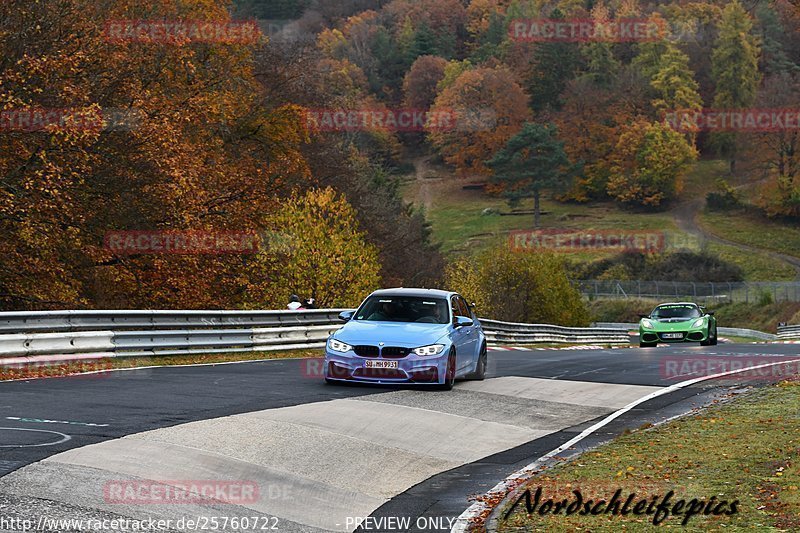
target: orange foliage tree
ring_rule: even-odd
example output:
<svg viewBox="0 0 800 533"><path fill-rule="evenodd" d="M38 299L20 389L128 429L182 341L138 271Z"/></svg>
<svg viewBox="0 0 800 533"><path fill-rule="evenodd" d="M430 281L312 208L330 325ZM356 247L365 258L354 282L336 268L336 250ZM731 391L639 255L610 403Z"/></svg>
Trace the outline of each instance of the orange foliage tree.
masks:
<svg viewBox="0 0 800 533"><path fill-rule="evenodd" d="M8 128L0 133L0 226L0 305L6 309L85 306L174 307L222 307L239 305L250 286L263 281L245 279L237 273L251 258L247 255L122 255L103 246L104 236L111 230L258 231L280 194L310 178L300 149L307 140L302 110L294 106L264 107L259 100L260 86L255 82L251 64L253 43L152 39L148 42L108 39L105 29L109 22L128 19L228 22L226 2L219 0L165 2L124 0L110 3L81 0L10 0L0 5L0 110L10 115L32 109L62 109L66 115L92 114L98 121L53 122L32 131ZM109 123L109 116L128 116L127 123L115 126Z"/></svg>
<svg viewBox="0 0 800 533"><path fill-rule="evenodd" d="M527 106L528 98L510 71L502 67L495 68L479 67L462 73L454 82L440 93L431 109L433 117L451 115L456 116L455 127L437 127L436 123L429 130L429 138L448 163L454 166L462 174L471 173L487 174L491 172L484 163L504 146L509 139L515 135L530 116L530 111Z"/></svg>

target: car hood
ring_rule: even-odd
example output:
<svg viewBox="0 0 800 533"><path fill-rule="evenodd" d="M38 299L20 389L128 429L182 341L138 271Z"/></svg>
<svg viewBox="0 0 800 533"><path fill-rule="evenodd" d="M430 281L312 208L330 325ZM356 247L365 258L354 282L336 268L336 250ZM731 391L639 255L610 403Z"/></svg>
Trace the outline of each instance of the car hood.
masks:
<svg viewBox="0 0 800 533"><path fill-rule="evenodd" d="M663 331L677 330L682 330L689 329L694 321L704 317L694 317L696 318L685 319L681 318L659 319L649 319L653 324L655 329Z"/></svg>
<svg viewBox="0 0 800 533"><path fill-rule="evenodd" d="M350 321L333 334L337 340L353 345L360 344L377 344L381 342L390 345L409 347L417 347L435 343L448 333L449 324L403 323L368 321Z"/></svg>

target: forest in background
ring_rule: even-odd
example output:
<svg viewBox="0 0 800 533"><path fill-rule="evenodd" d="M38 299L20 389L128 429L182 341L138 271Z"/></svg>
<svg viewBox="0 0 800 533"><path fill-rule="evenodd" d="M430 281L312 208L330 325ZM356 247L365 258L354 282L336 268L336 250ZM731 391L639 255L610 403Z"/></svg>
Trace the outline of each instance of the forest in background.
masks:
<svg viewBox="0 0 800 533"><path fill-rule="evenodd" d="M564 202L614 201L632 209L664 209L682 190L684 176L698 158L719 157L728 161L730 173L760 182L758 204L767 216L795 219L800 213L798 130L722 132L675 128L664 118L676 110L800 108L800 8L792 1L698 2L483 0L235 0L90 1L86 0L11 0L0 5L0 110L63 109L89 114L108 109L136 112L135 127L88 129L62 122L39 131L0 131L0 305L4 309L93 308L281 308L293 291L327 306L354 305L365 292L378 286L437 284L445 277L445 260L432 240L423 212L401 201L395 174L409 171L409 154L434 153L459 176L489 181L488 192L513 200L548 193ZM127 230L250 231L261 239L257 254L119 254L104 245L107 232ZM227 20L256 18L263 33L255 43L113 41L103 32L110 20ZM575 42L518 40L510 30L515 20L592 20L596 25L637 18L666 29L656 40L618 42L606 39ZM329 132L308 121L308 110L366 110L414 109L472 119L464 128L400 131L381 126ZM529 175L514 161L528 160L539 149L551 155L539 161L554 172ZM734 190L720 179L716 200L736 202Z"/></svg>

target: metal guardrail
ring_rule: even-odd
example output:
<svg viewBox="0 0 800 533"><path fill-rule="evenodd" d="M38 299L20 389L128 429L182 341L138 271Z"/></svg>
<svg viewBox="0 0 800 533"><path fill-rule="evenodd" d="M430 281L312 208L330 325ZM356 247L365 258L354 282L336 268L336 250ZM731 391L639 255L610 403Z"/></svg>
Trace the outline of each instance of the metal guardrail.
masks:
<svg viewBox="0 0 800 533"><path fill-rule="evenodd" d="M23 357L73 354L87 356L131 357L204 353L223 353L323 347L329 335L341 327L338 317L341 309L294 311L69 311L18 313L0 313L0 357ZM528 344L544 342L565 343L629 343L627 331L619 328L572 328L542 324L522 324L480 319L489 342ZM252 327L252 324L266 324L273 327Z"/></svg>
<svg viewBox="0 0 800 533"><path fill-rule="evenodd" d="M299 311L277 310L212 311L202 310L82 310L64 311L0 312L0 333L29 333L42 332L149 329L220 328L326 325L336 321L339 313L346 309L320 309Z"/></svg>
<svg viewBox="0 0 800 533"><path fill-rule="evenodd" d="M800 325L787 325L785 326L779 326L777 331L779 332L777 336L779 340L800 340Z"/></svg>
<svg viewBox="0 0 800 533"><path fill-rule="evenodd" d="M537 343L542 342L569 343L589 343L630 344L628 330L623 328L575 328L541 324L528 324L504 322L485 319L479 319L489 342L517 344Z"/></svg>
<svg viewBox="0 0 800 533"><path fill-rule="evenodd" d="M761 331L744 328L718 327L718 335L752 338L767 341L771 341L776 340L779 336ZM639 323L595 323L594 326L599 327L608 327L629 329L629 331L638 330ZM798 335L800 339L800 329L798 329Z"/></svg>

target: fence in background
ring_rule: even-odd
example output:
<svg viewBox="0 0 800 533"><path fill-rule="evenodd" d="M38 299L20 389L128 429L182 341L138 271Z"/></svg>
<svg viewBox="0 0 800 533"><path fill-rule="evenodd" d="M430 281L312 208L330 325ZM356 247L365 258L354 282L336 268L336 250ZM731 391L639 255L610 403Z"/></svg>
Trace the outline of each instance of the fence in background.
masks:
<svg viewBox="0 0 800 533"><path fill-rule="evenodd" d="M663 301L687 300L707 304L734 303L757 303L766 301L779 302L800 302L800 282L684 282L662 281L610 280L584 280L573 282L583 295L591 299L607 298L616 299L642 298Z"/></svg>

